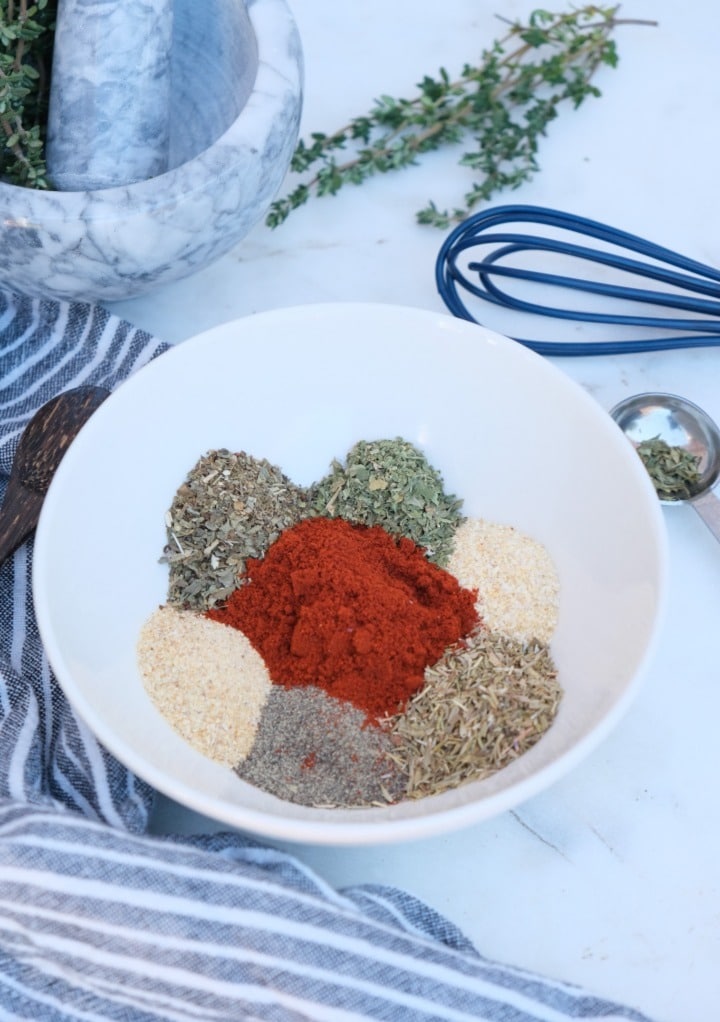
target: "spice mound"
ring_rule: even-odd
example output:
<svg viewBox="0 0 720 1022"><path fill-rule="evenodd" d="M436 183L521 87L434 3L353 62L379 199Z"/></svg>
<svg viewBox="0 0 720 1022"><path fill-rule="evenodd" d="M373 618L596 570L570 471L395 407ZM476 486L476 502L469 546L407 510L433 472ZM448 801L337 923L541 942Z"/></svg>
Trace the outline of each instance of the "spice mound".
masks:
<svg viewBox="0 0 720 1022"><path fill-rule="evenodd" d="M364 525L380 525L391 533L408 537L426 550L428 558L441 565L446 565L456 527L461 520L462 500L445 492L443 478L418 448L401 438L357 442L348 452L344 464L334 460L329 475L310 488L309 500L315 512L324 516L338 516Z"/></svg>
<svg viewBox="0 0 720 1022"><path fill-rule="evenodd" d="M286 530L261 560L248 561L246 583L234 591L224 607L207 612L211 619L240 629L265 659L273 681L286 686L315 685L365 711L373 719L398 711L422 684L425 667L439 659L445 649L472 631L478 622L474 593L461 587L453 576L427 560L422 549L406 538L391 537L383 528L357 525L341 519L310 518Z"/></svg>
<svg viewBox="0 0 720 1022"><path fill-rule="evenodd" d="M306 488L295 484L280 468L245 452L211 451L199 459L175 495L166 519L167 543L162 559L169 567L168 601L147 620L138 643L139 665L149 697L174 728L196 751L234 770L242 780L286 801L322 808L383 805L436 795L503 769L537 743L556 718L562 694L549 645L557 623L559 583L551 557L541 544L509 525L461 516L462 501L446 493L441 475L411 443L397 439L358 442L323 480Z"/></svg>
<svg viewBox="0 0 720 1022"><path fill-rule="evenodd" d="M487 630L479 630L465 644L448 650L438 663L426 671L424 686L411 700L405 712L391 721L391 729L396 741L392 757L400 770L407 778L405 797L417 798L451 789L470 780L479 780L506 766L533 746L548 729L557 711L562 694L548 647L541 643L525 644Z"/></svg>
<svg viewBox="0 0 720 1022"><path fill-rule="evenodd" d="M203 754L229 767L233 767L251 750L263 706L270 693L271 681L264 661L241 632L225 628L204 617L165 606L157 609L142 627L138 647L138 661L148 695L179 734Z"/></svg>
<svg viewBox="0 0 720 1022"><path fill-rule="evenodd" d="M558 612L559 582L553 561L545 548L538 542L511 526L469 517L458 527L447 569L466 587L478 591L476 607L487 629L522 642L534 641L549 642L556 628Z"/></svg>
<svg viewBox="0 0 720 1022"><path fill-rule="evenodd" d="M321 807L351 807L363 805L384 805L404 798L406 776L402 765L393 758L394 740L389 730L369 725L361 711L315 687L288 689L273 684L250 754L237 765L236 772L239 777L280 798L300 804Z"/></svg>
<svg viewBox="0 0 720 1022"><path fill-rule="evenodd" d="M261 557L282 532L307 512L308 500L305 490L291 482L277 466L243 452L235 453L222 449L209 452L198 461L176 493L166 517L168 542L161 560L170 566L168 602L174 606L203 610L218 604L232 593L244 571L247 558Z"/></svg>

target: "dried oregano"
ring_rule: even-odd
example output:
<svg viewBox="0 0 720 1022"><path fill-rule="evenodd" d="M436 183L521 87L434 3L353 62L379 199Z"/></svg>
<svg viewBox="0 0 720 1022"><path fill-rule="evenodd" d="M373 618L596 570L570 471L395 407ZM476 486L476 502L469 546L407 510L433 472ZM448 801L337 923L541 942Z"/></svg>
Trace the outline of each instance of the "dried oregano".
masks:
<svg viewBox="0 0 720 1022"><path fill-rule="evenodd" d="M426 549L428 557L439 565L445 565L449 557L456 528L461 520L462 500L445 492L442 476L428 461L423 453L407 440L396 438L358 442L349 450L344 465L335 459L328 475L310 489L311 507L316 514L343 518L366 526L380 525L392 534L405 536Z"/></svg>
<svg viewBox="0 0 720 1022"><path fill-rule="evenodd" d="M211 451L198 461L176 493L166 517L167 543L162 559L170 568L168 603L183 608L204 610L223 602L238 585L247 559L262 557L282 531L299 520L307 511L306 491L289 480L281 470L264 459L258 459L244 452L235 453L223 449Z"/></svg>

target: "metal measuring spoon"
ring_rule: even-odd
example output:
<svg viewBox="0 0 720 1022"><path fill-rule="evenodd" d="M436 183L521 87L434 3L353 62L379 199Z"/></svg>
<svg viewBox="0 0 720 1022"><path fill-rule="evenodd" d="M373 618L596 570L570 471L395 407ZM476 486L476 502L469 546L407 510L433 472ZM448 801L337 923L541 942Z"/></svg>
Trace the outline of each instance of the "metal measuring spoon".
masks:
<svg viewBox="0 0 720 1022"><path fill-rule="evenodd" d="M720 541L720 500L712 491L720 476L720 430L715 422L699 407L692 402L677 395L666 393L642 393L623 400L609 411L611 416L635 446L643 442L657 437L669 445L683 449L698 457L698 478L690 487L690 496L673 500L660 498L663 505L689 503L698 513L715 537Z"/></svg>
<svg viewBox="0 0 720 1022"><path fill-rule="evenodd" d="M57 468L68 447L86 421L108 395L110 391L98 386L82 386L64 392L44 404L31 419L22 435L18 445L0 514L0 563L22 543L37 525L44 498Z"/></svg>

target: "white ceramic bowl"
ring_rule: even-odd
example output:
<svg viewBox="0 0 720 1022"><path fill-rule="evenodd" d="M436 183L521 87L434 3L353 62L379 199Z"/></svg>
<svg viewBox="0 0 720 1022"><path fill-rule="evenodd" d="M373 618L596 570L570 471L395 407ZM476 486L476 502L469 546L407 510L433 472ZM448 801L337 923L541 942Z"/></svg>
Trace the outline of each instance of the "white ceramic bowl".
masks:
<svg viewBox="0 0 720 1022"><path fill-rule="evenodd" d="M34 598L41 633L49 659L69 700L106 747L131 769L169 797L224 824L271 837L316 843L361 844L417 838L489 818L542 790L578 763L607 733L627 707L654 646L664 594L666 567L665 531L656 495L639 459L611 418L589 395L554 366L523 347L481 327L442 314L385 305L329 304L267 312L216 328L170 350L122 385L97 411L67 453L47 496L37 533L34 558ZM141 625L167 594L167 569L158 562L165 540L164 516L180 483L201 454L216 447L244 450L277 464L299 484L320 479L356 440L399 435L420 446L442 474L449 490L464 498L466 514L516 526L544 544L554 559L561 585L559 621L552 647L565 695L555 724L529 752L493 777L439 795L383 808L325 810L291 804L256 789L184 744L149 702L136 665L136 645Z"/></svg>
<svg viewBox="0 0 720 1022"><path fill-rule="evenodd" d="M170 127L171 169L155 177L129 185L86 192L39 191L0 183L0 273L4 287L32 296L85 300L114 300L130 298L197 271L233 248L265 214L284 179L297 140L302 102L303 56L296 25L285 0L218 0L212 13L198 0L175 0Z"/></svg>

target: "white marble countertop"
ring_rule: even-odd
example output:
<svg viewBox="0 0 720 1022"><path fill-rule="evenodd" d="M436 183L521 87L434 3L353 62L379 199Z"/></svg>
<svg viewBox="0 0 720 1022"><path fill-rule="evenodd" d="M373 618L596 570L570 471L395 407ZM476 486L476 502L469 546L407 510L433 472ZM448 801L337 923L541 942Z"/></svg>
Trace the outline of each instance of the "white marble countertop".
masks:
<svg viewBox="0 0 720 1022"><path fill-rule="evenodd" d="M715 640L720 614L720 547L690 508L665 509L672 558L669 612L655 661L635 702L611 736L563 781L515 810L460 832L407 845L354 849L293 846L294 851L333 883L383 882L401 885L458 923L485 954L576 982L641 1008L660 1022L717 1022L720 999L720 685ZM720 264L717 193L720 68L717 61L720 9L713 0L625 0L623 16L658 19L657 28L630 26L618 29L619 67L603 69L597 80L603 95L553 123L539 153L540 171L531 183L494 201L546 205L616 225L716 266ZM339 300L378 301L444 311L433 281L434 261L444 233L415 224L414 213L431 198L450 203L472 181L451 152L432 154L421 165L308 204L274 232L261 225L236 249L199 275L142 298L112 305L111 309L173 343L219 323L280 306ZM537 5L524 0L458 0L422 5L406 0L367 0L361 5L293 0L307 61L303 133L337 128L383 93L410 96L418 80L442 66L454 73L504 30L496 16L523 17ZM556 360L607 409L627 394L654 389L681 392L720 419L720 349ZM165 802L155 826L175 830L197 830L208 822ZM484 323L511 335L526 328L496 312Z"/></svg>

